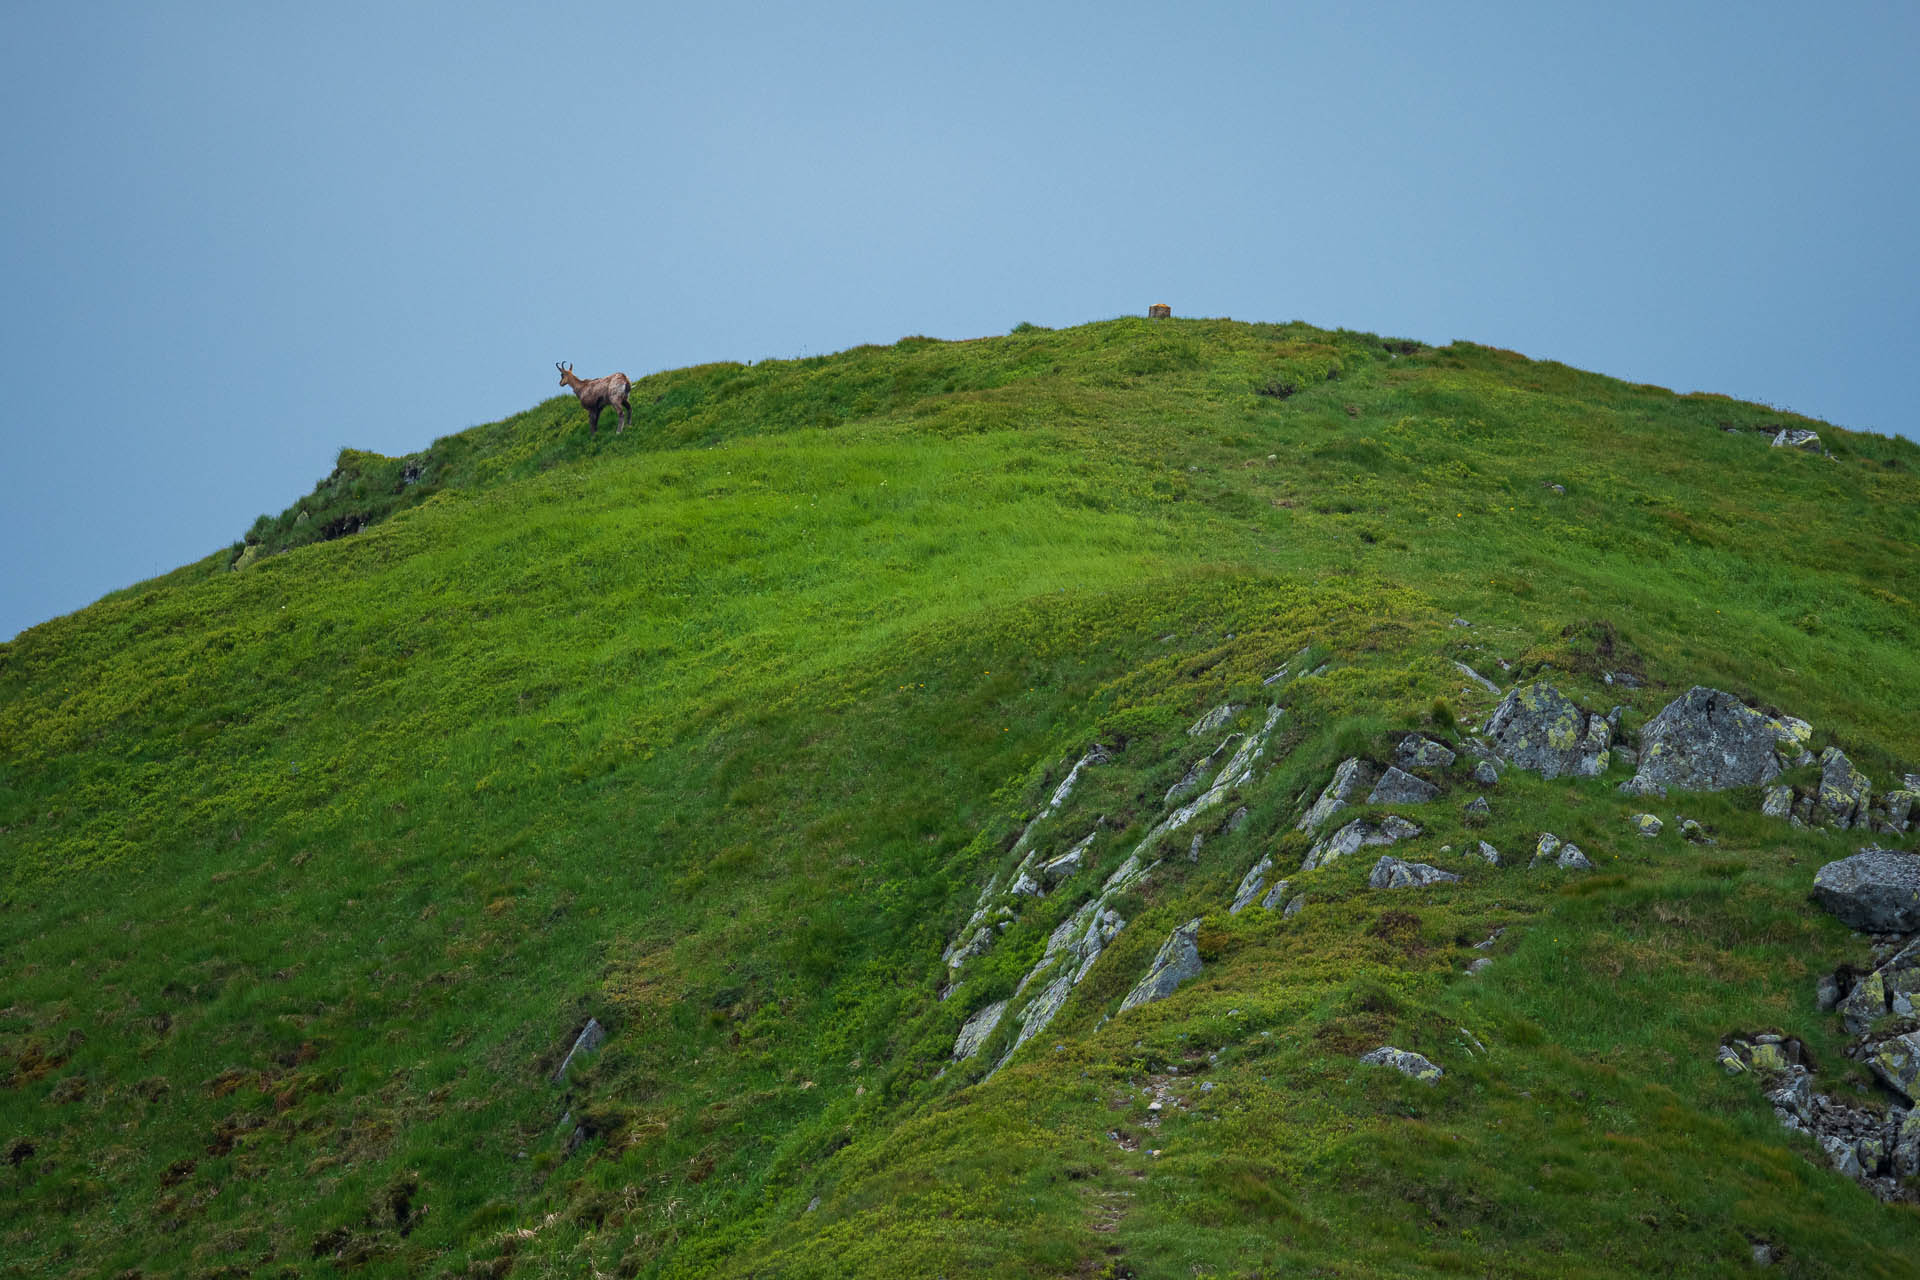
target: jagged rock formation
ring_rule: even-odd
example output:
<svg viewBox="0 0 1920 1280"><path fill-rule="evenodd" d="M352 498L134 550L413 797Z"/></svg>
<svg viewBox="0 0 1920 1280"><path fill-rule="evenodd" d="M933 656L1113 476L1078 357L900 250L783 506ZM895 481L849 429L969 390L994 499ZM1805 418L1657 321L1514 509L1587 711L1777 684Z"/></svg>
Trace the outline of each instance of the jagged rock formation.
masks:
<svg viewBox="0 0 1920 1280"><path fill-rule="evenodd" d="M1750 1074L1757 1078L1782 1127L1811 1135L1834 1170L1858 1182L1882 1200L1913 1200L1915 1195L1899 1181L1920 1172L1920 1114L1906 1108L1851 1104L1814 1090L1815 1073L1807 1063L1800 1041L1771 1032L1754 1036L1730 1038L1718 1051L1718 1060L1731 1075Z"/></svg>
<svg viewBox="0 0 1920 1280"><path fill-rule="evenodd" d="M1551 780L1562 776L1595 777L1606 771L1613 732L1605 717L1579 707L1548 682L1537 682L1510 690L1487 721L1486 730L1502 760Z"/></svg>
<svg viewBox="0 0 1920 1280"><path fill-rule="evenodd" d="M1183 983L1200 974L1203 968L1196 941L1202 921L1196 918L1173 930L1156 954L1146 974L1122 1001L1119 1012L1125 1012L1140 1005L1166 998Z"/></svg>
<svg viewBox="0 0 1920 1280"><path fill-rule="evenodd" d="M1462 876L1422 863L1411 863L1390 855L1382 855L1371 872L1368 883L1373 889L1393 889L1425 886L1437 883L1461 881Z"/></svg>
<svg viewBox="0 0 1920 1280"><path fill-rule="evenodd" d="M1764 784L1785 769L1812 760L1805 747L1813 729L1804 720L1768 717L1722 691L1696 686L1667 705L1641 729L1639 764L1631 784L1638 795L1669 786L1690 790L1721 790L1736 786Z"/></svg>
<svg viewBox="0 0 1920 1280"><path fill-rule="evenodd" d="M1304 858L1300 868L1302 872L1314 870L1367 846L1389 845L1421 835L1422 828L1396 815L1388 815L1377 826L1362 819L1357 819L1315 843Z"/></svg>

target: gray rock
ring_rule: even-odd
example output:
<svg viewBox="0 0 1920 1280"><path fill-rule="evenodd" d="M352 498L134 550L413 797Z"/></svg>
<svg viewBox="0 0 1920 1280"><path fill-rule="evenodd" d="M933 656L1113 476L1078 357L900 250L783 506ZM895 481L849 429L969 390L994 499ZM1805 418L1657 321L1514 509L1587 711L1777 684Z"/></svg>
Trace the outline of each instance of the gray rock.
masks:
<svg viewBox="0 0 1920 1280"><path fill-rule="evenodd" d="M1284 899L1289 887L1289 882L1283 879L1276 882L1259 901L1263 909L1272 910L1279 906Z"/></svg>
<svg viewBox="0 0 1920 1280"><path fill-rule="evenodd" d="M1439 794L1438 787L1395 766L1389 766L1383 776L1367 797L1368 804L1417 804L1429 802Z"/></svg>
<svg viewBox="0 0 1920 1280"><path fill-rule="evenodd" d="M1920 792L1920 774L1914 773L1906 773L1902 775L1902 788L1911 792Z"/></svg>
<svg viewBox="0 0 1920 1280"><path fill-rule="evenodd" d="M1364 1055L1359 1059L1363 1064L1389 1066L1412 1078L1429 1082L1437 1080L1444 1075L1442 1069L1420 1054L1388 1046L1382 1046Z"/></svg>
<svg viewBox="0 0 1920 1280"><path fill-rule="evenodd" d="M1501 856L1495 847L1484 841L1479 841L1475 852L1490 865L1501 866Z"/></svg>
<svg viewBox="0 0 1920 1280"><path fill-rule="evenodd" d="M1886 824L1894 833L1903 833L1908 829L1915 805L1920 801L1920 793L1907 789L1898 789L1887 792L1884 798Z"/></svg>
<svg viewBox="0 0 1920 1280"><path fill-rule="evenodd" d="M1266 886L1266 879L1274 867L1271 856L1262 856L1246 874L1240 883L1230 906L1230 914L1237 914L1255 900Z"/></svg>
<svg viewBox="0 0 1920 1280"><path fill-rule="evenodd" d="M1170 995L1184 982L1199 975L1203 966L1197 951L1196 938L1202 923L1199 917L1173 931L1156 955L1147 973L1122 1002L1119 1012L1124 1012L1139 1005L1163 999Z"/></svg>
<svg viewBox="0 0 1920 1280"><path fill-rule="evenodd" d="M1200 737L1217 730L1229 722L1238 712L1244 708L1245 704L1223 704L1204 715L1187 729L1189 736Z"/></svg>
<svg viewBox="0 0 1920 1280"><path fill-rule="evenodd" d="M1371 762L1358 758L1349 758L1337 767L1332 779L1297 825L1298 830L1311 831L1321 826L1337 812L1356 802L1370 790L1379 777L1378 767Z"/></svg>
<svg viewBox="0 0 1920 1280"><path fill-rule="evenodd" d="M1357 819L1317 842L1311 847L1301 866L1302 871L1314 870L1367 846L1389 845L1420 835L1422 828L1395 815L1389 815L1376 826L1362 819Z"/></svg>
<svg viewBox="0 0 1920 1280"><path fill-rule="evenodd" d="M1498 686L1480 674L1473 668L1465 663L1456 661L1454 664L1460 673L1488 693L1496 697L1501 694Z"/></svg>
<svg viewBox="0 0 1920 1280"><path fill-rule="evenodd" d="M1613 761L1626 769L1637 769L1640 757L1639 751L1635 748L1617 743L1618 730L1615 729L1616 742L1612 749Z"/></svg>
<svg viewBox="0 0 1920 1280"><path fill-rule="evenodd" d="M1002 1000L987 1005L970 1016L958 1033L951 1054L953 1061L961 1061L972 1057L979 1052L986 1040L997 1027L1007 1007L1008 1001Z"/></svg>
<svg viewBox="0 0 1920 1280"><path fill-rule="evenodd" d="M1263 680L1263 686L1271 686L1292 679L1296 673L1296 668L1304 665L1304 661L1310 651L1311 645L1302 648L1287 662Z"/></svg>
<svg viewBox="0 0 1920 1280"><path fill-rule="evenodd" d="M1554 861L1557 866L1564 870L1593 870L1593 865L1576 844L1566 843L1561 848Z"/></svg>
<svg viewBox="0 0 1920 1280"><path fill-rule="evenodd" d="M606 1030L595 1019L591 1018L579 1034L552 1078L554 1083L564 1082L570 1068L577 1060L592 1054L603 1045L607 1038Z"/></svg>
<svg viewBox="0 0 1920 1280"><path fill-rule="evenodd" d="M1696 686L1667 705L1641 729L1641 757L1634 781L1698 790L1721 790L1737 786L1765 784L1783 770L1810 758L1805 749L1804 722L1766 716L1724 692Z"/></svg>
<svg viewBox="0 0 1920 1280"><path fill-rule="evenodd" d="M1537 682L1508 691L1485 726L1501 759L1550 779L1563 776L1594 777L1604 772L1608 764L1612 730L1603 717L1580 708L1547 682Z"/></svg>
<svg viewBox="0 0 1920 1280"><path fill-rule="evenodd" d="M1557 855L1562 843L1554 833L1546 832L1539 837L1534 854L1529 864L1530 868L1544 861L1550 861Z"/></svg>
<svg viewBox="0 0 1920 1280"><path fill-rule="evenodd" d="M1869 847L1852 856L1822 865L1814 877L1813 896L1816 902L1852 928L1881 933L1909 933L1920 929L1920 856L1884 848Z"/></svg>
<svg viewBox="0 0 1920 1280"><path fill-rule="evenodd" d="M1470 962L1466 968L1467 975L1476 976L1494 963L1490 957L1479 957Z"/></svg>
<svg viewBox="0 0 1920 1280"><path fill-rule="evenodd" d="M1040 879L1049 885L1057 884L1084 868L1086 853L1097 835L1096 831L1087 835L1066 853L1043 864L1039 869Z"/></svg>
<svg viewBox="0 0 1920 1280"><path fill-rule="evenodd" d="M1842 830L1866 824L1871 794L1871 784L1864 774L1854 768L1845 753L1834 747L1829 747L1821 753L1822 774L1816 810L1824 821Z"/></svg>
<svg viewBox="0 0 1920 1280"><path fill-rule="evenodd" d="M1417 734L1412 734L1401 740L1395 752L1395 760L1403 769L1443 769L1451 766L1457 757L1455 752L1443 744Z"/></svg>
<svg viewBox="0 0 1920 1280"><path fill-rule="evenodd" d="M1628 820L1633 823L1637 831L1645 838L1654 838L1659 836L1664 826L1663 822L1655 815L1650 813L1638 813L1630 816Z"/></svg>
<svg viewBox="0 0 1920 1280"><path fill-rule="evenodd" d="M1423 863L1408 862L1391 855L1382 855L1375 865L1369 878L1369 887L1376 889L1389 889L1423 887L1436 883L1460 882L1461 876Z"/></svg>
<svg viewBox="0 0 1920 1280"><path fill-rule="evenodd" d="M1779 448L1792 448L1815 453L1823 452L1819 435L1812 430L1793 428L1784 428L1773 438L1772 447Z"/></svg>
<svg viewBox="0 0 1920 1280"><path fill-rule="evenodd" d="M1616 789L1622 794L1633 797L1666 797L1667 789L1663 784L1636 776L1620 783Z"/></svg>
<svg viewBox="0 0 1920 1280"><path fill-rule="evenodd" d="M1683 839L1691 843L1702 845L1713 845L1717 842L1709 836L1706 830L1698 821L1687 818L1681 818L1679 824L1680 833Z"/></svg>
<svg viewBox="0 0 1920 1280"><path fill-rule="evenodd" d="M1498 771L1495 765L1489 761L1480 761L1475 767L1472 774L1473 780L1480 785L1490 787L1496 785L1498 781Z"/></svg>
<svg viewBox="0 0 1920 1280"><path fill-rule="evenodd" d="M1304 907L1308 895L1300 894L1288 901L1283 911L1283 918L1291 918L1299 914Z"/></svg>
<svg viewBox="0 0 1920 1280"><path fill-rule="evenodd" d="M1473 798L1463 806L1463 813L1471 817L1488 818L1492 816L1491 806L1485 795L1480 795Z"/></svg>
<svg viewBox="0 0 1920 1280"><path fill-rule="evenodd" d="M1762 815L1785 821L1791 816L1794 797L1793 789L1789 786L1779 785L1767 787L1763 795Z"/></svg>
<svg viewBox="0 0 1920 1280"><path fill-rule="evenodd" d="M1833 1012L1838 1008L1843 999L1840 979L1834 974L1821 975L1816 984L1816 1006L1822 1012Z"/></svg>

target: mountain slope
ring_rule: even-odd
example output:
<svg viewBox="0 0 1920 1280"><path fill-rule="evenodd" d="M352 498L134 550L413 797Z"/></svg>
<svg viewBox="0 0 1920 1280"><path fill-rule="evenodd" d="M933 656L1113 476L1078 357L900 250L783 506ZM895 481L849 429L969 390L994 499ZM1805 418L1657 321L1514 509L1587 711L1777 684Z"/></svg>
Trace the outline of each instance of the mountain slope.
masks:
<svg viewBox="0 0 1920 1280"><path fill-rule="evenodd" d="M1868 1082L1813 999L1816 972L1870 961L1865 942L1804 901L1813 870L1866 838L1762 817L1758 787L1660 800L1619 794L1626 771L1551 781L1506 768L1477 820L1462 757L1402 854L1464 877L1416 891L1369 890L1374 850L1295 875L1313 840L1295 824L1343 758L1388 759L1405 730L1465 749L1498 700L1455 663L1509 687L1539 676L1632 731L1695 683L1807 720L1885 790L1920 759L1917 449L1713 396L1675 396L1464 343L1441 349L1306 326L1124 320L957 344L920 339L803 361L709 366L642 379L631 430L590 443L571 399L447 438L408 460L359 454L236 548L27 632L0 651L0 822L8 1007L0 1013L7 1214L0 1274L548 1274L1424 1274L1583 1275L1744 1270L1759 1240L1796 1274L1906 1275L1913 1218L1808 1159L1755 1088L1714 1064L1721 1037L1773 1027L1804 1039L1827 1080ZM1056 927L1096 898L1124 921L1036 1039L999 1024L977 1057L951 1061L963 1022L1023 990ZM942 958L1034 849L1056 858L1090 835L1082 869L1024 903L958 971ZM1273 720L1257 763L1201 817L1158 837L1188 769ZM1118 1009L1171 930L1195 918L1201 974L1163 1002ZM1308 897L1300 913L1227 907L1261 856ZM1380 1042L1426 1052L1448 1075L1429 1085L1357 1062ZM1597 870L1573 877L1526 867L1542 830L1579 842ZM611 1033L604 1048L551 1077L590 1017ZM1769 446L1778 427L1817 429L1825 454ZM1136 850L1152 874L1098 893ZM1648 841L1626 819L1650 806L1669 829ZM1103 750L1051 813L1050 798L1097 743ZM1712 847L1681 840L1680 813L1712 830ZM1242 708L1208 734L1188 728L1219 705ZM1498 868L1462 856L1483 839L1507 854Z"/></svg>

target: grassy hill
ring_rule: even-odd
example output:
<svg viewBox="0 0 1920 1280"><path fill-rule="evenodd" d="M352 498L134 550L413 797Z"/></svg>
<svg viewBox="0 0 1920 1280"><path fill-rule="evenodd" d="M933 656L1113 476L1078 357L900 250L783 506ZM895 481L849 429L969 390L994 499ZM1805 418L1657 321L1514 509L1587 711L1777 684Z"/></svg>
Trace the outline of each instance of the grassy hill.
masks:
<svg viewBox="0 0 1920 1280"><path fill-rule="evenodd" d="M350 450L312 493L220 553L24 633L0 652L0 1275L1572 1276L1745 1274L1760 1242L1790 1276L1911 1276L1919 1220L1837 1174L1713 1055L1725 1035L1772 1028L1804 1039L1828 1089L1868 1096L1813 979L1843 962L1869 968L1868 942L1806 902L1813 870L1869 838L1763 818L1757 788L1639 800L1615 790L1631 769L1574 781L1503 770L1484 820L1462 810L1481 789L1453 773L1400 853L1464 877L1420 890L1369 890L1373 849L1304 874L1298 819L1344 757L1386 758L1410 729L1463 749L1497 701L1458 662L1506 687L1539 676L1632 730L1696 683L1805 720L1884 788L1920 765L1920 448L1719 397L1632 385L1464 342L1443 348L1294 324L1123 320L950 344L917 337L826 357L667 371L636 383L633 428L592 442L570 397L392 459ZM1043 1031L1011 1053L1013 1022L957 1063L954 1037L975 1013L1020 991L1050 939L1144 843L1155 869L1100 900L1125 921ZM1263 754L1217 810L1160 839L1172 792L1223 733L1260 734ZM942 957L1031 849L1056 857L1087 838L1084 870L990 918L992 944L955 970ZM1164 1001L1118 1010L1171 930L1195 918L1202 973ZM1263 855L1307 898L1298 914L1227 906ZM1576 876L1526 867L1539 832L1578 841L1596 868ZM1447 1075L1427 1084L1357 1060L1383 1042L1427 1054ZM1769 446L1779 426L1817 429L1824 454ZM553 1079L589 1018L609 1039ZM1240 707L1212 738L1188 728L1219 705ZM1627 818L1650 807L1668 830L1645 840ZM1462 854L1483 839L1507 854L1498 868ZM1712 846L1682 840L1681 814L1705 824Z"/></svg>

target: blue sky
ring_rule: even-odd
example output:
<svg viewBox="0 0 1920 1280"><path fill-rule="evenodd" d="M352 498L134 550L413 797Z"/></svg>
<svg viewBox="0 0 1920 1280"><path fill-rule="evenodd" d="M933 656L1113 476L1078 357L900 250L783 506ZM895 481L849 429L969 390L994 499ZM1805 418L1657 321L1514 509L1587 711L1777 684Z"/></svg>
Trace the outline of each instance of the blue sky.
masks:
<svg viewBox="0 0 1920 1280"><path fill-rule="evenodd" d="M0 638L228 544L323 477L343 444L397 454L556 394L556 359L590 373L827 352L916 333L955 338L1106 318L1165 299L1181 314L1314 322L1442 342L1465 337L1629 379L1754 399L1857 428L1920 435L1908 346L1920 325L1919 6L1410 4L541 5L22 4L0 10L0 407Z"/></svg>

